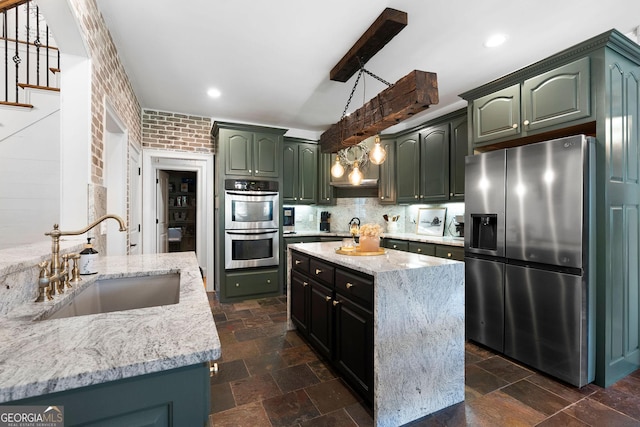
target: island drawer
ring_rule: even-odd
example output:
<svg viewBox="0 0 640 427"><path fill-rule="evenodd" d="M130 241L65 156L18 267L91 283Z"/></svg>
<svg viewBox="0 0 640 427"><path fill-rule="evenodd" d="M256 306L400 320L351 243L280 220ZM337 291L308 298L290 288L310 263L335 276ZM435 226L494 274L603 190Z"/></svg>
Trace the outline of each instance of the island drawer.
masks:
<svg viewBox="0 0 640 427"><path fill-rule="evenodd" d="M291 251L292 264L292 268L298 271L309 273L309 262L310 258L297 252Z"/></svg>
<svg viewBox="0 0 640 427"><path fill-rule="evenodd" d="M367 278L353 274L344 270L337 268L335 274L335 281L336 291L345 296L359 299L366 302L370 307L373 301L373 278Z"/></svg>
<svg viewBox="0 0 640 427"><path fill-rule="evenodd" d="M320 261L312 257L309 262L309 272L311 276L321 280L328 284L332 286L334 285L334 275L335 267L329 264Z"/></svg>
<svg viewBox="0 0 640 427"><path fill-rule="evenodd" d="M401 240L395 239L384 239L384 243L386 248L388 248L403 251L408 251L409 249L409 245L408 241Z"/></svg>
<svg viewBox="0 0 640 427"><path fill-rule="evenodd" d="M438 257L451 259L460 261L464 261L464 249L460 247L445 246L439 245L436 248L436 256Z"/></svg>

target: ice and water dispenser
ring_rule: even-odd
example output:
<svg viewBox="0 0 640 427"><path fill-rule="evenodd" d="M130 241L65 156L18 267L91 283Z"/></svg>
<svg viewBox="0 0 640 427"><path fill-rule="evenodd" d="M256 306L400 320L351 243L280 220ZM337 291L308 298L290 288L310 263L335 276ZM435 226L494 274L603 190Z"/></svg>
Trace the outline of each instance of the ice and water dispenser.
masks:
<svg viewBox="0 0 640 427"><path fill-rule="evenodd" d="M471 232L470 247L472 248L486 250L497 250L497 238L498 234L497 229L497 214L471 214Z"/></svg>

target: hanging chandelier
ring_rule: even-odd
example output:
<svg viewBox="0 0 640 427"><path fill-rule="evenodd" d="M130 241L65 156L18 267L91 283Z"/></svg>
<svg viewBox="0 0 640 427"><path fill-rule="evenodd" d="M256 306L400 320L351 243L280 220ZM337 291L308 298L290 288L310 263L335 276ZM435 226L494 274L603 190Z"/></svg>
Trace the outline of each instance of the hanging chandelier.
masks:
<svg viewBox="0 0 640 427"><path fill-rule="evenodd" d="M369 163L378 164L371 160L371 153L373 152L364 141L360 143L343 149L337 152L335 161L330 170L333 177L338 178L342 177L347 170L351 170L348 176L349 183L356 186L361 184L364 177L362 170L367 168ZM377 143L379 146L379 139ZM384 155L386 158L386 151Z"/></svg>

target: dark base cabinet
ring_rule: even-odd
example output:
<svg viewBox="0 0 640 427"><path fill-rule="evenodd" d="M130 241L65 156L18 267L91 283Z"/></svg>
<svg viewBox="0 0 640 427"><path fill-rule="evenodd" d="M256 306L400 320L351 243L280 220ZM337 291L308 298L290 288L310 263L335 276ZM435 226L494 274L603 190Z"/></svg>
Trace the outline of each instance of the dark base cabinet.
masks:
<svg viewBox="0 0 640 427"><path fill-rule="evenodd" d="M64 426L98 426L102 427L139 426L201 426L208 425L210 402L210 380L208 364L199 364L176 369L108 382L100 384L3 403L2 405L29 405L64 406Z"/></svg>
<svg viewBox="0 0 640 427"><path fill-rule="evenodd" d="M326 263L295 251L291 251L292 265L290 288L291 319L301 335L342 374L344 380L370 404L373 399L373 278L369 276Z"/></svg>

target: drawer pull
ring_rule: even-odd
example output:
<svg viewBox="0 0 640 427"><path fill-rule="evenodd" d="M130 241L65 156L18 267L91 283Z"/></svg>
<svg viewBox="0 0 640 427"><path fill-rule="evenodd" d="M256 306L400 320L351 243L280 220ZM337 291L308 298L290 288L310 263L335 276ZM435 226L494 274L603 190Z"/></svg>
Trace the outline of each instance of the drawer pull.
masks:
<svg viewBox="0 0 640 427"><path fill-rule="evenodd" d="M235 286L238 287L241 285L239 283L235 283Z"/></svg>
<svg viewBox="0 0 640 427"><path fill-rule="evenodd" d="M303 287L305 287L309 285L309 283L307 282L303 282Z"/></svg>
<svg viewBox="0 0 640 427"><path fill-rule="evenodd" d="M422 250L423 249L419 248L417 250L418 253L422 252Z"/></svg>
<svg viewBox="0 0 640 427"><path fill-rule="evenodd" d="M325 296L325 300L328 302L329 301L331 301L332 297L330 296Z"/></svg>
<svg viewBox="0 0 640 427"><path fill-rule="evenodd" d="M346 288L349 289L354 286L353 284L348 282L347 284L346 282Z"/></svg>
<svg viewBox="0 0 640 427"><path fill-rule="evenodd" d="M295 261L295 265L298 265L302 263L302 261L297 259Z"/></svg>
<svg viewBox="0 0 640 427"><path fill-rule="evenodd" d="M393 249L397 249L397 245L394 244L393 247Z"/></svg>
<svg viewBox="0 0 640 427"><path fill-rule="evenodd" d="M334 307L338 305L340 302L336 300L334 300L333 303L332 303Z"/></svg>
<svg viewBox="0 0 640 427"><path fill-rule="evenodd" d="M450 258L451 258L452 254L451 253L447 253L447 257Z"/></svg>
<svg viewBox="0 0 640 427"><path fill-rule="evenodd" d="M322 273L322 270L320 269L316 269L315 272L316 276L317 275Z"/></svg>
<svg viewBox="0 0 640 427"><path fill-rule="evenodd" d="M270 284L271 282L271 280L269 279L267 279L267 283Z"/></svg>

